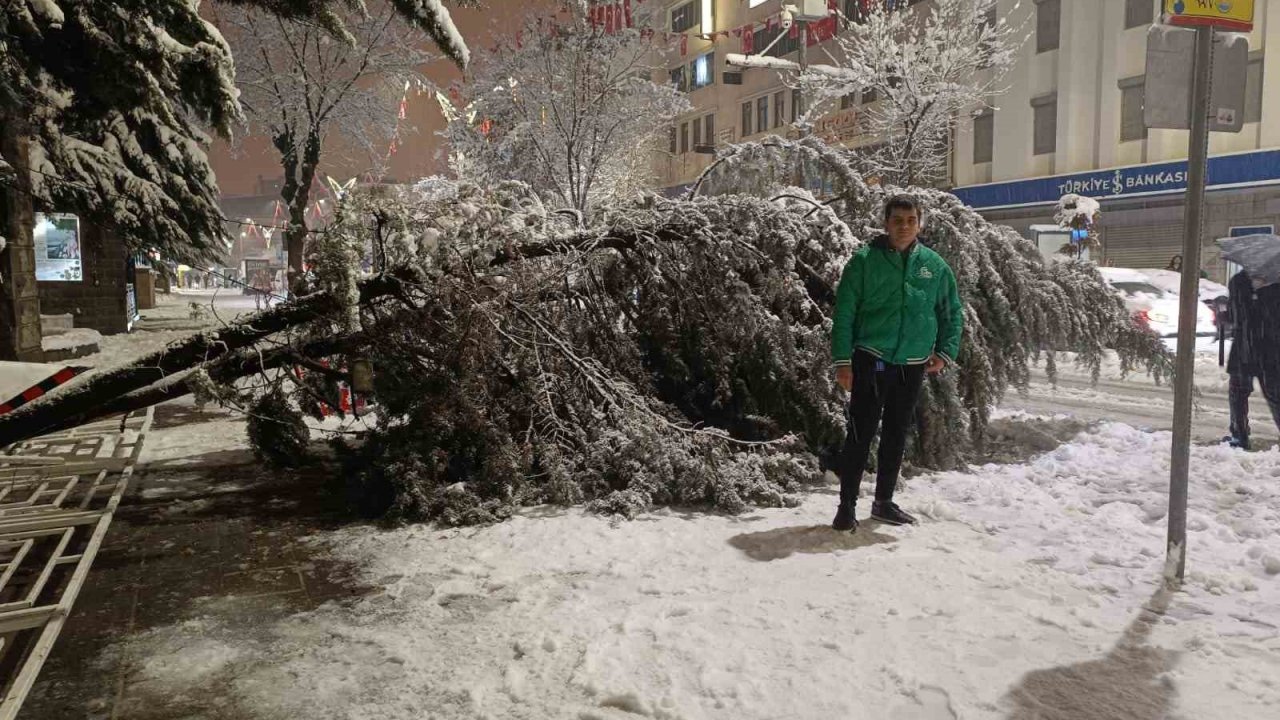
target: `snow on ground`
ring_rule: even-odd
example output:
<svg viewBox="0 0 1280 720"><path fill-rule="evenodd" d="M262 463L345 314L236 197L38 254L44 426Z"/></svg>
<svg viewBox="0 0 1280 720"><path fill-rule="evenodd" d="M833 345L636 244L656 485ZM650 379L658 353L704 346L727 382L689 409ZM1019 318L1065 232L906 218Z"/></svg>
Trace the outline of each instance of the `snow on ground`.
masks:
<svg viewBox="0 0 1280 720"><path fill-rule="evenodd" d="M913 478L898 499L926 516L918 528L893 528L865 522L855 535L828 529L836 498L829 489L815 491L800 508L759 510L739 517L662 510L629 523L558 508L533 508L498 526L458 529L352 527L313 538L338 558L357 563L379 594L249 626L239 597L197 603L189 620L142 635L127 648L154 699L206 697L219 708L234 697L240 717L396 720L413 718L752 719L818 718L1052 720L1274 718L1280 701L1280 451L1249 453L1218 447L1193 447L1188 581L1181 593L1161 592L1170 436L1110 423L1026 464L982 467Z"/></svg>
<svg viewBox="0 0 1280 720"><path fill-rule="evenodd" d="M1195 354L1195 384L1203 392L1227 393L1228 376L1224 367L1218 366L1218 354L1216 346L1210 351L1203 350ZM1125 382L1150 386L1156 385L1154 379L1141 370L1127 375L1122 374L1119 359L1113 351L1107 351L1104 357L1099 379L1104 381ZM1056 360L1059 375L1088 378L1091 374L1087 368L1079 367L1075 364L1076 353L1057 353ZM1033 371L1043 375L1045 365L1043 360L1032 364ZM1172 381L1165 379L1163 386L1169 387Z"/></svg>
<svg viewBox="0 0 1280 720"><path fill-rule="evenodd" d="M101 343L102 337L98 331L88 328L74 328L60 334L42 337L42 350L47 351L66 350Z"/></svg>

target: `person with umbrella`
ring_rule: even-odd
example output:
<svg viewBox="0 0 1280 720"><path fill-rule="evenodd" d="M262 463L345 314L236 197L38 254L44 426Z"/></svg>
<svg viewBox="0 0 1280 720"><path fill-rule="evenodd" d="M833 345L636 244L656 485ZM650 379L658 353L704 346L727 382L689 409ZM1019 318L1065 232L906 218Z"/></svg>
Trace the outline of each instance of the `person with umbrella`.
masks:
<svg viewBox="0 0 1280 720"><path fill-rule="evenodd" d="M1229 303L1233 342L1227 366L1229 379L1230 434L1225 440L1235 447L1249 449L1249 398L1253 391L1255 377L1277 426L1280 430L1280 235L1254 235L1220 241L1223 257L1240 265L1243 269L1229 280Z"/></svg>

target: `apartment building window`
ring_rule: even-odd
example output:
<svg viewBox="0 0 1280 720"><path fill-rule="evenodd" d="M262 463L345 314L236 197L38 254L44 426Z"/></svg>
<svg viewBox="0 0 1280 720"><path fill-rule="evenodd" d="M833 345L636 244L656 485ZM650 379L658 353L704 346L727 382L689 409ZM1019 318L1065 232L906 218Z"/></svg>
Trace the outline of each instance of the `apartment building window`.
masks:
<svg viewBox="0 0 1280 720"><path fill-rule="evenodd" d="M749 101L743 103L741 107L741 134L744 138L753 134L752 129L753 104Z"/></svg>
<svg viewBox="0 0 1280 720"><path fill-rule="evenodd" d="M858 103L858 94L854 92L852 93L848 93L840 97L840 109L843 110L853 107Z"/></svg>
<svg viewBox="0 0 1280 720"><path fill-rule="evenodd" d="M676 7L671 10L671 32L677 33L687 31L699 23L698 12L698 0L694 0Z"/></svg>
<svg viewBox="0 0 1280 720"><path fill-rule="evenodd" d="M784 121L785 115L785 93L781 91L774 93L774 108L773 127L776 128L781 126Z"/></svg>
<svg viewBox="0 0 1280 720"><path fill-rule="evenodd" d="M1262 118L1263 72L1263 58L1262 53L1252 54L1247 68L1244 122L1249 123L1260 122Z"/></svg>
<svg viewBox="0 0 1280 720"><path fill-rule="evenodd" d="M1060 0L1036 0L1036 41L1037 53L1059 49L1060 33L1061 4Z"/></svg>
<svg viewBox="0 0 1280 720"><path fill-rule="evenodd" d="M1056 122L1057 100L1056 94L1052 94L1033 99L1031 103L1034 111L1033 150L1035 155L1051 154L1056 152Z"/></svg>
<svg viewBox="0 0 1280 720"><path fill-rule="evenodd" d="M696 150L697 147L702 144L702 125L701 118L695 118L691 121L692 127L692 137L691 146Z"/></svg>
<svg viewBox="0 0 1280 720"><path fill-rule="evenodd" d="M669 128L669 152L673 155L677 153L678 145L677 146L678 138L677 128L674 125Z"/></svg>
<svg viewBox="0 0 1280 720"><path fill-rule="evenodd" d="M799 49L799 32L793 38L789 30L785 30L780 27L771 32L766 27L759 27L754 30L754 41L758 47L768 47L779 35L783 35L765 54L771 57L783 57Z"/></svg>
<svg viewBox="0 0 1280 720"><path fill-rule="evenodd" d="M973 162L976 164L992 162L993 158L994 132L994 113L991 109L987 109L973 119Z"/></svg>
<svg viewBox="0 0 1280 720"><path fill-rule="evenodd" d="M689 150L689 123L687 122L681 124L680 131L680 153L687 153Z"/></svg>
<svg viewBox="0 0 1280 720"><path fill-rule="evenodd" d="M758 98L756 102L757 118L756 126L758 131L762 132L768 128L769 100L768 96Z"/></svg>
<svg viewBox="0 0 1280 720"><path fill-rule="evenodd" d="M863 104L870 104L876 102L879 98L878 90L874 88L870 88L862 90L862 100Z"/></svg>
<svg viewBox="0 0 1280 720"><path fill-rule="evenodd" d="M798 120L800 110L802 105L801 92L799 89L793 89L791 93L791 103L790 122L794 123Z"/></svg>
<svg viewBox="0 0 1280 720"><path fill-rule="evenodd" d="M687 68L682 64L681 66L670 70L670 80L672 85L682 92L689 92Z"/></svg>
<svg viewBox="0 0 1280 720"><path fill-rule="evenodd" d="M1145 75L1120 80L1121 104L1120 142L1127 142L1146 139L1148 135L1147 129L1145 125L1143 108L1145 87Z"/></svg>
<svg viewBox="0 0 1280 720"><path fill-rule="evenodd" d="M715 53L713 50L695 59L691 64L692 89L695 90L705 87L714 83Z"/></svg>
<svg viewBox="0 0 1280 720"><path fill-rule="evenodd" d="M716 145L714 115L710 114L703 117L703 127L704 141L706 145L714 146Z"/></svg>
<svg viewBox="0 0 1280 720"><path fill-rule="evenodd" d="M1125 13L1125 29L1149 25L1153 22L1154 14L1154 8L1152 0L1126 0Z"/></svg>

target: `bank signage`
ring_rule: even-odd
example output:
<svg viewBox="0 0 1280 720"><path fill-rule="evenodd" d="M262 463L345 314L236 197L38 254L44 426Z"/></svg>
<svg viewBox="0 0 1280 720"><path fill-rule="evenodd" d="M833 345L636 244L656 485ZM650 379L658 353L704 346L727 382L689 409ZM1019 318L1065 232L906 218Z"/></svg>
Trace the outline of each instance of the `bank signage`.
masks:
<svg viewBox="0 0 1280 720"><path fill-rule="evenodd" d="M1185 192L1187 185L1187 164L1186 160L1025 180L960 187L951 191L966 204L977 209L993 209L1056 203L1062 195L1073 193L1101 200ZM1280 184L1280 150L1264 151L1218 156L1209 158L1207 184L1209 190L1260 185Z"/></svg>

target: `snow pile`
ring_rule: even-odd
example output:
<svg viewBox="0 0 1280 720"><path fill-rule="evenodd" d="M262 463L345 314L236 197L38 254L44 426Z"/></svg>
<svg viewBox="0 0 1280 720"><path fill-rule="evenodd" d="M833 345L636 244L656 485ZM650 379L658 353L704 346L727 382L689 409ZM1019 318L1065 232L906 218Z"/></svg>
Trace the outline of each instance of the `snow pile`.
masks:
<svg viewBox="0 0 1280 720"><path fill-rule="evenodd" d="M146 661L142 681L125 692L135 703L162 702L179 694L196 703L235 696L247 714L264 717L357 718L663 718L1033 718L1166 717L1272 719L1280 694L1280 453L1193 449L1188 577L1185 593L1161 593L1169 436L1109 424L1029 463L916 478L899 499L929 516L919 528L892 528L865 522L856 534L838 534L827 528L835 498L818 492L797 509L766 509L743 517L658 512L622 524L576 511L529 510L497 526L445 530L416 526L390 531L354 527L316 538L342 559L358 563L379 594L246 628L243 602L233 597L203 604L198 618L145 635L127 650Z"/></svg>
<svg viewBox="0 0 1280 720"><path fill-rule="evenodd" d="M1055 221L1060 227L1081 229L1092 227L1101 211L1099 202L1091 198L1075 194L1066 194L1060 198L1055 215Z"/></svg>
<svg viewBox="0 0 1280 720"><path fill-rule="evenodd" d="M103 337L98 331L88 328L73 328L60 334L42 337L42 350L47 351L67 350L89 346L100 346Z"/></svg>

